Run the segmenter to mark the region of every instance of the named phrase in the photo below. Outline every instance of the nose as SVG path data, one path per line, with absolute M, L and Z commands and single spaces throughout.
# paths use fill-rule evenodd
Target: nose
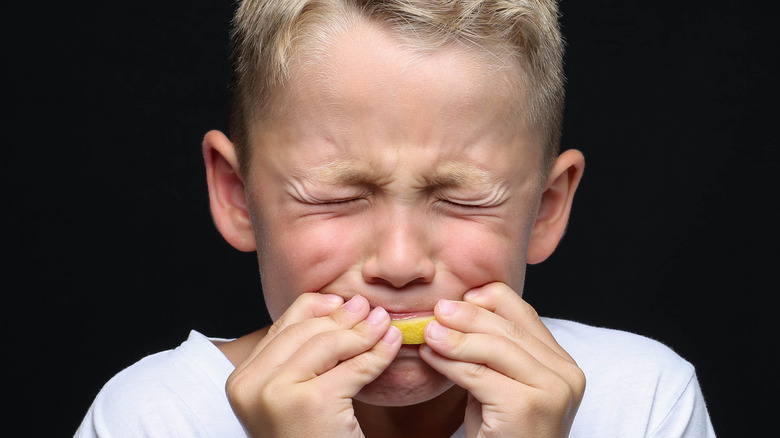
M 375 235 L 371 246 L 371 251 L 362 268 L 362 274 L 365 281 L 372 284 L 384 284 L 399 289 L 409 285 L 431 283 L 435 275 L 435 264 L 431 257 L 433 251 L 431 234 L 427 229 L 431 226 L 421 217 L 416 217 L 412 209 L 399 209 L 376 219 L 373 226 Z

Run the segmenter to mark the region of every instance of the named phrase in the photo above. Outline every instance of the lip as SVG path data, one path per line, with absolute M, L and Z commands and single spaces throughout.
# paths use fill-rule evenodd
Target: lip
M 402 320 L 430 316 L 435 313 L 431 310 L 427 310 L 425 311 L 403 312 L 388 312 L 389 317 L 393 320 Z
M 396 356 L 396 359 L 419 359 L 420 355 L 419 354 L 420 345 L 408 345 L 404 344 L 406 345 L 402 345 L 399 351 Z

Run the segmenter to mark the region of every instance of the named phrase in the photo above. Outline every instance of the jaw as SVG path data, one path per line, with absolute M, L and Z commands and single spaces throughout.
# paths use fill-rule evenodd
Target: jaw
M 417 403 L 378 404 L 363 400 L 359 397 L 353 400 L 353 406 L 360 425 L 366 436 L 385 436 L 389 433 L 395 436 L 451 436 L 463 422 L 468 397 L 468 393 L 461 388 L 449 382 L 445 389 L 441 390 L 436 396 Z M 407 400 L 413 399 L 421 394 L 405 393 Z

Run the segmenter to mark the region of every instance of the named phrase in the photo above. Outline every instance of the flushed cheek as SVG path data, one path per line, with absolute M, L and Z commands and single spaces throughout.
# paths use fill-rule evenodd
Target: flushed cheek
M 505 233 L 501 234 L 478 228 L 461 227 L 459 230 L 448 233 L 449 237 L 440 254 L 440 262 L 445 265 L 447 270 L 453 273 L 467 285 L 472 287 L 495 281 L 517 283 L 517 276 L 521 277 L 524 264 L 522 245 L 516 237 L 509 236 Z
M 265 237 L 267 244 L 259 258 L 264 292 L 271 316 L 275 319 L 302 293 L 317 291 L 351 269 L 358 263 L 360 255 L 359 233 L 353 228 L 325 221 L 317 226 L 298 227 L 294 226 L 267 228 L 268 232 Z

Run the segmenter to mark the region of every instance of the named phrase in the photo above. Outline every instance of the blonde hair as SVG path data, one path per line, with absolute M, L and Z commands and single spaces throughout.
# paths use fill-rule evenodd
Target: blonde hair
M 230 132 L 245 176 L 250 159 L 249 128 L 267 112 L 275 88 L 289 79 L 291 62 L 302 52 L 314 53 L 325 48 L 328 37 L 350 28 L 360 20 L 381 24 L 420 50 L 433 50 L 446 44 L 458 43 L 520 66 L 517 77 L 524 90 L 524 115 L 544 141 L 542 170 L 544 175 L 559 152 L 564 91 L 564 78 L 562 66 L 563 42 L 559 30 L 557 0 L 241 0 L 235 13 L 231 35 L 232 61 Z

